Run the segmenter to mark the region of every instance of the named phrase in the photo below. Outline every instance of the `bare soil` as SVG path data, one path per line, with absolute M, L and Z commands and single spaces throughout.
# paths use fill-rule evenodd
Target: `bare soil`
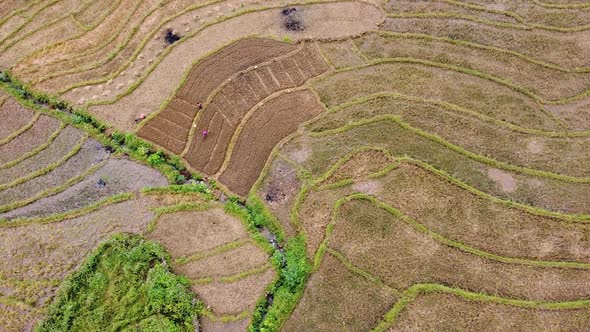
M 174 268 L 175 271 L 191 279 L 196 279 L 208 277 L 215 278 L 224 277 L 235 275 L 241 272 L 256 268 L 261 266 L 268 261 L 268 254 L 264 252 L 261 248 L 252 243 L 247 243 L 239 247 L 223 253 L 187 263 Z
M 111 159 L 102 167 L 90 176 L 82 181 L 70 187 L 64 191 L 56 195 L 45 198 L 31 204 L 0 215 L 0 218 L 12 219 L 22 217 L 38 217 L 61 213 L 80 208 L 119 193 L 130 192 L 137 192 L 145 187 L 150 187 L 165 186 L 167 182 L 166 178 L 159 172 L 146 166 L 128 160 L 120 159 Z M 101 180 L 106 184 L 103 185 L 98 184 Z
M 266 97 L 277 91 L 295 87 L 301 85 L 307 80 L 326 71 L 327 67 L 313 45 L 304 45 L 298 52 L 289 56 L 271 60 L 280 63 L 280 68 L 284 69 L 283 73 L 289 77 L 297 77 L 296 81 L 292 79 L 284 85 L 276 79 L 276 75 L 273 71 L 271 64 L 256 66 L 248 71 L 237 75 L 216 94 L 210 104 L 206 105 L 202 115 L 196 124 L 195 132 L 189 149 L 185 157 L 191 166 L 207 174 L 214 174 L 221 168 L 232 136 L 248 112 Z M 198 134 L 206 130 L 211 134 L 205 140 Z M 221 129 L 215 130 L 217 123 L 221 123 Z M 290 68 L 285 63 L 291 63 Z
M 82 174 L 88 169 L 109 157 L 109 153 L 97 142 L 91 139 L 84 143 L 80 151 L 70 158 L 64 163 L 46 174 L 39 176 L 21 184 L 11 187 L 0 192 L 0 204 L 4 205 L 33 197 L 47 189 L 57 187 L 61 185 L 65 182 Z
M 501 263 L 487 259 L 444 245 L 387 212 L 366 201 L 353 201 L 343 206 L 329 244 L 350 260 L 352 264 L 374 275 L 391 287 L 403 290 L 417 283 L 426 282 L 433 282 L 503 297 L 550 301 L 565 301 L 586 298 L 590 293 L 589 273 L 587 269 L 566 269 Z
M 280 221 L 282 228 L 288 236 L 295 235 L 295 229 L 291 222 L 290 213 L 296 197 L 301 188 L 301 183 L 297 176 L 296 170 L 290 165 L 276 157 L 273 161 L 260 189 L 257 195 L 262 199 L 273 214 Z
M 312 275 L 308 283 L 304 294 L 299 304 L 284 326 L 283 331 L 335 331 L 345 329 L 349 331 L 368 331 L 376 325 L 398 298 L 364 278 L 350 271 L 339 261 L 330 254 L 325 254 L 320 269 Z
M 587 329 L 590 323 L 588 309 L 568 310 L 550 310 L 521 308 L 507 305 L 466 300 L 460 297 L 448 294 L 434 293 L 421 295 L 413 301 L 399 315 L 394 326 L 390 331 L 432 331 L 449 330 L 472 331 L 505 331 L 509 330 L 520 331 L 574 331 Z
M 0 146 L 0 165 L 16 159 L 44 143 L 53 133 L 53 132 L 59 128 L 59 121 L 49 116 L 41 115 L 35 123 L 28 129 L 8 142 Z
M 240 195 L 246 195 L 259 176 L 270 153 L 276 144 L 285 137 L 294 132 L 301 123 L 311 119 L 321 113 L 323 109 L 317 102 L 314 95 L 309 90 L 302 90 L 283 94 L 267 102 L 258 109 L 251 118 L 247 120 L 237 140 L 228 165 L 219 178 L 221 182 L 227 186 L 234 192 Z
M 228 215 L 220 208 L 215 208 L 205 211 L 179 212 L 162 215 L 158 220 L 156 229 L 148 237 L 161 243 L 165 246 L 172 257 L 178 257 L 188 255 L 197 252 L 211 249 L 223 244 L 237 240 L 246 237 L 247 233 L 244 229 L 241 221 L 234 217 Z
M 273 269 L 266 270 L 266 272 L 249 276 L 231 283 L 216 282 L 205 284 L 195 284 L 190 287 L 204 303 L 212 310 L 215 315 L 235 315 L 247 310 L 252 310 L 258 300 L 262 296 L 267 285 L 271 283 L 275 277 L 276 273 Z
M 14 132 L 27 125 L 31 120 L 34 114 L 33 112 L 21 106 L 14 98 L 10 97 L 3 93 L 0 96 L 0 101 L 4 96 L 7 100 L 0 104 L 0 118 L 2 122 L 0 126 L 0 140 L 1 140 L 9 136 Z
M 517 184 L 514 178 L 508 173 L 498 169 L 490 168 L 488 171 L 488 177 L 495 181 L 502 191 L 509 192 L 513 192 L 517 189 Z

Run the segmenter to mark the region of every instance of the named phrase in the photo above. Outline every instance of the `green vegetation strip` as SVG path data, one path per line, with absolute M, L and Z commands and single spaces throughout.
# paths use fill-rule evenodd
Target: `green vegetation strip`
M 482 293 L 478 293 L 434 283 L 423 283 L 416 284 L 404 291 L 403 296 L 385 315 L 383 320 L 372 331 L 377 332 L 388 331 L 395 323 L 400 313 L 415 299 L 420 295 L 424 294 L 439 293 L 451 294 L 470 301 L 487 302 L 523 308 L 550 310 L 572 310 L 586 308 L 590 307 L 590 300 L 582 300 L 562 302 L 536 301 L 514 299 L 495 296 Z
M 403 121 L 400 117 L 391 115 L 382 115 L 368 119 L 352 122 L 339 128 L 327 130 L 319 133 L 311 133 L 310 136 L 315 137 L 323 137 L 343 133 L 357 127 L 383 121 L 388 121 L 396 124 L 405 129 L 454 151 L 464 155 L 469 158 L 493 167 L 529 175 L 574 183 L 590 183 L 590 177 L 577 177 L 556 173 L 519 166 L 513 165 L 503 162 L 471 152 L 459 146 L 453 144 L 436 135 L 424 131 L 418 128 L 413 127 L 407 123 Z
M 152 167 L 166 175 L 170 182 L 176 184 L 184 184 L 188 177 L 198 181 L 202 179 L 200 174 L 189 172 L 180 157 L 168 154 L 156 149 L 149 143 L 132 134 L 125 134 L 117 131 L 107 134 L 108 126 L 82 110 L 74 110 L 70 104 L 53 96 L 36 92 L 15 78 L 8 71 L 0 72 L 0 86 L 7 92 L 14 96 L 22 105 L 47 114 L 88 133 L 103 145 L 109 148 L 116 154 L 129 156 L 135 160 Z M 207 188 L 198 187 L 207 195 Z M 215 183 L 209 182 L 210 186 Z
M 24 12 L 28 11 L 30 8 L 39 3 L 46 0 L 36 0 L 32 1 L 28 1 L 26 6 L 15 10 L 0 19 L 0 26 L 1 26 L 7 21 L 11 18 L 17 15 L 24 16 Z
M 0 140 L 0 145 L 3 145 L 9 142 L 24 132 L 30 129 L 35 123 L 39 118 L 42 114 L 36 112 L 28 123 L 24 126 L 13 132 L 8 136 Z
M 245 319 L 251 314 L 248 310 L 244 310 L 244 311 L 236 315 L 226 315 L 216 316 L 211 310 L 207 309 L 204 309 L 200 311 L 200 312 L 203 316 L 215 322 L 217 322 L 228 323 Z
M 35 331 L 138 331 L 194 331 L 193 320 L 203 305 L 195 299 L 189 288 L 189 283 L 186 278 L 174 275 L 169 269 L 167 262 L 170 258 L 161 245 L 134 235 L 115 235 L 103 244 L 83 262 L 80 269 L 66 279 L 53 302 L 48 309 L 46 318 L 36 327 Z
M 35 223 L 39 224 L 46 223 L 60 222 L 89 214 L 106 206 L 119 203 L 133 199 L 136 196 L 132 193 L 120 193 L 95 202 L 89 205 L 62 213 L 54 214 L 44 217 L 21 218 L 11 219 L 13 220 L 0 219 L 0 228 L 15 227 Z
M 519 133 L 536 135 L 554 138 L 577 137 L 585 137 L 590 136 L 590 130 L 567 132 L 547 131 L 519 126 L 508 122 L 496 119 L 475 111 L 450 103 L 442 101 L 426 99 L 397 93 L 391 93 L 383 92 L 363 96 L 349 102 L 346 102 L 330 108 L 329 112 L 334 113 L 356 105 L 361 105 L 374 100 L 383 99 L 396 99 L 434 105 L 441 107 L 449 111 L 466 114 L 472 116 L 481 120 Z
M 447 19 L 459 19 L 492 26 L 496 27 L 530 31 L 535 29 L 542 30 L 565 33 L 572 33 L 584 31 L 590 29 L 590 25 L 584 25 L 573 27 L 565 27 L 549 26 L 541 24 L 532 23 L 522 24 L 523 23 L 516 24 L 507 22 L 495 21 L 490 20 L 472 15 L 453 13 L 398 13 L 396 14 L 388 14 L 387 17 L 392 18 L 424 18 Z
M 501 53 L 516 57 L 536 65 L 542 66 L 542 67 L 567 73 L 586 73 L 590 72 L 590 67 L 579 67 L 569 68 L 560 66 L 555 64 L 542 61 L 521 53 L 511 50 L 493 46 L 485 45 L 463 40 L 418 33 L 401 33 L 397 32 L 376 30 L 370 32 L 383 36 L 389 36 L 412 39 L 419 39 L 431 41 L 439 41 L 451 44 L 457 46 L 461 46 L 476 49 L 494 52 Z
M 24 160 L 29 158 L 37 154 L 47 148 L 63 130 L 67 125 L 60 121 L 60 125 L 57 130 L 53 132 L 51 136 L 48 138 L 46 142 L 32 150 L 22 155 L 18 158 L 1 165 L 0 164 L 0 169 L 5 169 L 10 168 L 18 164 Z
M 0 184 L 0 191 L 4 190 L 8 188 L 13 187 L 26 182 L 37 177 L 44 175 L 48 173 L 58 167 L 64 163 L 69 159 L 78 153 L 88 138 L 88 135 L 83 135 L 78 144 L 58 161 L 47 166 L 26 176 L 16 179 L 8 183 Z

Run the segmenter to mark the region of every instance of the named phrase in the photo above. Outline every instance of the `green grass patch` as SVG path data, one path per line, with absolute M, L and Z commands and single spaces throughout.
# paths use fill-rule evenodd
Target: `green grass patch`
M 115 235 L 103 244 L 85 260 L 80 268 L 65 281 L 55 299 L 48 309 L 48 316 L 34 331 L 194 331 L 193 321 L 201 306 L 189 289 L 189 280 L 172 274 L 168 267 L 169 256 L 159 244 L 134 235 Z

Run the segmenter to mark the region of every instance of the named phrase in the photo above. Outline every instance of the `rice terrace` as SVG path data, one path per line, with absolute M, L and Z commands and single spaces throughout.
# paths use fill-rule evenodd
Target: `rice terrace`
M 0 5 L 0 332 L 52 331 L 590 331 L 590 1 L 581 0 L 1 0 Z

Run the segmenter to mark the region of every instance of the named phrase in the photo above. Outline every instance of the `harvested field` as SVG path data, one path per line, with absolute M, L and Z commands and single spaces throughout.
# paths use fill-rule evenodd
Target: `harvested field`
M 110 159 L 105 165 L 82 181 L 70 187 L 59 194 L 42 199 L 36 202 L 0 215 L 0 218 L 10 219 L 28 217 L 42 217 L 54 214 L 64 213 L 70 210 L 78 209 L 111 196 L 127 192 L 136 192 L 145 187 L 152 187 L 165 186 L 167 182 L 166 178 L 158 172 L 145 166 L 123 159 Z
M 54 189 L 83 174 L 108 158 L 108 152 L 96 141 L 90 139 L 85 142 L 77 153 L 56 168 L 45 174 L 33 178 L 27 181 L 0 191 L 0 209 L 4 212 L 18 202 L 18 206 L 24 202 L 29 203 L 46 195 L 42 194 L 49 189 Z
M 20 178 L 24 177 L 33 172 L 38 171 L 54 163 L 59 162 L 59 160 L 78 145 L 84 136 L 82 132 L 71 127 L 65 127 L 49 145 L 42 150 L 10 167 L 6 168 L 0 169 L 0 184 L 5 184 Z
M 590 50 L 587 46 L 589 30 L 564 34 L 559 32 L 545 31 L 537 29 L 515 29 L 483 24 L 460 19 L 430 18 L 388 18 L 381 27 L 385 30 L 401 33 L 417 33 L 465 41 L 509 50 L 520 53 L 539 60 L 567 68 L 586 67 L 590 65 Z
M 156 230 L 150 234 L 150 238 L 163 244 L 173 257 L 177 257 L 186 256 L 198 251 L 209 250 L 228 242 L 231 242 L 247 236 L 247 232 L 243 228 L 241 221 L 224 213 L 223 209 L 218 208 L 205 211 L 189 212 L 179 212 L 164 215 L 158 219 Z M 202 240 L 207 238 L 207 242 Z
M 538 331 L 555 331 L 560 330 L 567 331 L 584 330 L 590 325 L 588 309 L 565 310 L 529 309 L 487 302 L 472 301 L 450 294 L 433 293 L 420 295 L 410 303 L 398 316 L 391 330 L 398 331 L 417 331 L 459 330 L 464 331 L 486 330 L 493 326 L 495 330 Z
M 15 132 L 17 132 L 23 127 L 30 123 L 33 118 L 34 113 L 24 108 L 12 98 L 2 94 L 0 98 L 1 102 L 0 103 L 0 118 L 3 120 L 0 126 L 0 141 L 7 139 Z
M 30 326 L 43 317 L 44 309 L 55 294 L 61 280 L 76 268 L 77 266 L 96 245 L 115 233 L 123 232 L 142 233 L 153 213 L 146 209 L 150 199 L 142 199 L 120 203 L 84 216 L 56 223 L 46 224 L 32 224 L 15 228 L 7 227 L 0 228 L 0 240 L 1 253 L 0 274 L 12 276 L 3 289 L 3 294 L 7 290 L 8 294 L 14 292 L 15 300 L 28 303 L 32 305 L 19 308 L 18 313 L 24 317 L 30 316 L 32 320 L 15 318 L 9 325 L 1 325 L 9 331 L 22 331 L 25 327 Z M 22 287 L 28 284 L 37 285 L 33 292 L 22 293 Z M 7 310 L 15 310 L 13 306 L 9 305 Z
M 43 115 L 41 115 L 33 124 L 31 127 L 18 135 L 11 140 L 4 144 L 0 145 L 0 164 L 4 164 L 18 158 L 42 144 L 57 130 L 59 130 L 60 123 L 56 119 Z
M 430 100 L 442 101 L 475 111 L 492 118 L 509 122 L 514 124 L 547 131 L 564 129 L 553 118 L 547 115 L 536 101 L 525 95 L 517 92 L 511 88 L 486 79 L 448 69 L 434 67 L 424 64 L 400 62 L 392 62 L 372 65 L 354 70 L 343 71 L 324 78 L 314 84 L 323 102 L 329 106 L 333 106 L 371 94 L 378 93 L 397 93 Z
M 142 1 L 0 0 L 0 295 L 0 331 L 86 330 L 109 324 L 116 330 L 139 329 L 194 331 L 470 331 L 485 330 L 584 331 L 590 329 L 590 153 L 590 4 L 580 0 L 470 0 L 392 1 L 188 0 Z M 151 247 L 136 251 L 126 247 L 92 268 L 93 255 L 79 271 L 80 262 L 103 241 L 120 231 Z M 150 265 L 150 270 L 126 287 L 120 287 L 128 271 L 128 266 Z M 155 316 L 137 319 L 138 293 L 148 304 L 143 307 Z M 158 246 L 156 264 L 146 264 L 148 252 Z M 76 269 L 84 282 L 62 282 Z M 67 307 L 75 307 L 76 319 L 69 320 Z
M 245 196 L 258 177 L 267 159 L 275 145 L 286 136 L 296 131 L 298 125 L 314 117 L 323 111 L 312 93 L 306 90 L 294 92 L 288 92 L 270 100 L 259 108 L 245 123 L 239 134 L 227 166 L 223 171 L 220 177 L 220 181 L 229 187 L 232 191 Z
M 403 220 L 380 207 L 366 201 L 353 201 L 342 206 L 333 233 L 329 237 L 329 245 L 350 260 L 351 264 L 375 276 L 391 287 L 403 290 L 417 283 L 434 282 L 503 297 L 531 300 L 558 301 L 566 301 L 589 297 L 590 285 L 586 282 L 590 269 L 568 269 L 509 264 L 483 258 L 440 243 L 427 234 L 423 234 Z
M 284 331 L 299 331 L 303 330 L 326 331 L 334 331 L 344 329 L 352 331 L 368 331 L 380 321 L 382 317 L 395 302 L 398 298 L 385 288 L 376 285 L 367 280 L 362 276 L 349 270 L 337 259 L 328 253 L 323 259 L 322 266 L 311 278 L 308 283 L 308 288 L 299 305 L 284 327 Z

